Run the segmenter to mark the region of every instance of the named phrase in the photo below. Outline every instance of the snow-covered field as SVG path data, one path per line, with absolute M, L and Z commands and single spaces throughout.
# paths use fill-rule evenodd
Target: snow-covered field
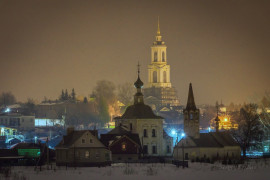
M 102 168 L 94 167 L 69 168 L 63 167 L 57 167 L 53 166 L 53 170 L 46 170 L 46 166 L 42 166 L 42 171 L 36 170 L 35 172 L 34 167 L 12 167 L 10 177 L 7 179 L 15 180 L 63 180 L 61 179 L 70 180 L 101 180 L 105 179 L 116 180 L 126 179 L 133 180 L 153 179 L 158 180 L 180 179 L 187 180 L 207 180 L 211 179 L 220 180 L 231 180 L 235 179 L 240 180 L 270 180 L 270 159 L 266 160 L 252 160 L 249 162 L 242 165 L 238 165 L 238 167 L 231 165 L 212 164 L 198 163 L 189 163 L 189 168 L 182 169 L 181 167 L 178 168 L 171 164 L 114 164 L 109 167 L 100 167 Z M 6 179 L 1 173 L 0 180 Z

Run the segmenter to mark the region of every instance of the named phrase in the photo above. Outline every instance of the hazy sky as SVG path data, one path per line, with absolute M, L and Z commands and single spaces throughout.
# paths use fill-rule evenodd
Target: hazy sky
M 168 62 L 171 66 L 171 78 L 173 86 L 177 89 L 181 104 L 186 104 L 189 82 L 192 82 L 196 103 L 209 103 L 214 104 L 216 100 L 222 99 L 224 103 L 249 101 L 254 94 L 263 94 L 265 90 L 270 90 L 270 0 L 248 0 L 178 0 L 174 1 L 166 0 L 111 0 L 105 1 L 75 0 L 71 1 L 65 0 L 0 0 L 0 92 L 7 91 L 12 91 L 19 101 L 25 101 L 29 96 L 40 101 L 46 96 L 53 99 L 57 98 L 62 89 L 70 89 L 75 88 L 77 94 L 86 95 L 90 94 L 97 81 L 105 79 L 112 81 L 116 84 L 127 82 L 134 82 L 136 78 L 136 65 L 139 60 L 141 64 L 142 80 L 147 84 L 147 66 L 150 62 L 150 47 L 154 41 L 157 27 L 157 17 L 160 16 L 160 23 L 161 33 L 167 46 L 167 52 Z

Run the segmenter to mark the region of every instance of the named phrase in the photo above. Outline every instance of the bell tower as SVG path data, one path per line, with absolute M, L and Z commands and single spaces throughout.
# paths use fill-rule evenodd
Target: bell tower
M 148 87 L 171 87 L 170 76 L 170 65 L 167 64 L 167 51 L 166 53 L 167 46 L 166 46 L 164 41 L 162 41 L 162 37 L 160 32 L 160 28 L 159 19 L 158 17 L 158 26 L 155 40 L 152 46 L 151 47 L 151 63 L 148 67 Z
M 200 114 L 199 109 L 196 108 L 193 92 L 192 86 L 191 82 L 189 86 L 189 91 L 188 96 L 187 105 L 183 112 L 184 112 L 184 131 L 186 135 L 197 139 L 198 138 L 200 137 L 199 122 L 199 116 Z

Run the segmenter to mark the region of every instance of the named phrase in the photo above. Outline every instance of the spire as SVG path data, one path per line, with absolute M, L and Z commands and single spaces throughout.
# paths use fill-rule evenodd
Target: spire
M 156 37 L 156 42 L 154 42 L 154 45 L 160 45 L 165 43 L 163 42 L 162 41 L 162 37 L 160 31 L 160 26 L 159 19 L 159 15 L 158 18 L 158 27 Z
M 159 16 L 158 17 L 158 23 L 157 36 L 160 36 L 161 32 L 160 34 L 160 29 Z
M 138 68 L 138 76 L 137 80 L 134 84 L 134 85 L 138 90 L 138 88 L 142 88 L 143 84 L 143 83 L 140 79 L 140 66 L 139 61 L 137 66 Z
M 143 104 L 144 102 L 143 97 L 142 90 L 141 90 L 143 86 L 143 83 L 140 79 L 140 75 L 139 77 L 140 73 L 140 65 L 138 62 L 138 77 L 135 83 L 134 82 L 134 86 L 137 88 L 137 92 L 134 96 L 134 104 Z
M 220 120 L 218 116 L 219 110 L 219 106 L 217 102 L 216 106 L 217 110 L 217 115 L 215 119 L 216 125 L 216 132 L 219 132 L 219 124 Z
M 189 91 L 187 103 L 186 110 L 196 110 L 197 109 L 195 104 L 193 92 L 192 86 L 191 82 L 189 86 Z

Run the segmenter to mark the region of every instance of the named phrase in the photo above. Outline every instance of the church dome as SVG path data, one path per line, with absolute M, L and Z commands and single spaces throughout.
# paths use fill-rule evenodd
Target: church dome
M 135 87 L 138 88 L 142 88 L 143 86 L 143 82 L 141 81 L 139 75 L 137 79 L 137 80 L 134 84 Z
M 120 117 L 116 117 L 116 119 L 163 119 L 162 117 L 155 115 L 150 106 L 143 104 L 136 104 L 129 106 L 126 110 L 124 114 Z

